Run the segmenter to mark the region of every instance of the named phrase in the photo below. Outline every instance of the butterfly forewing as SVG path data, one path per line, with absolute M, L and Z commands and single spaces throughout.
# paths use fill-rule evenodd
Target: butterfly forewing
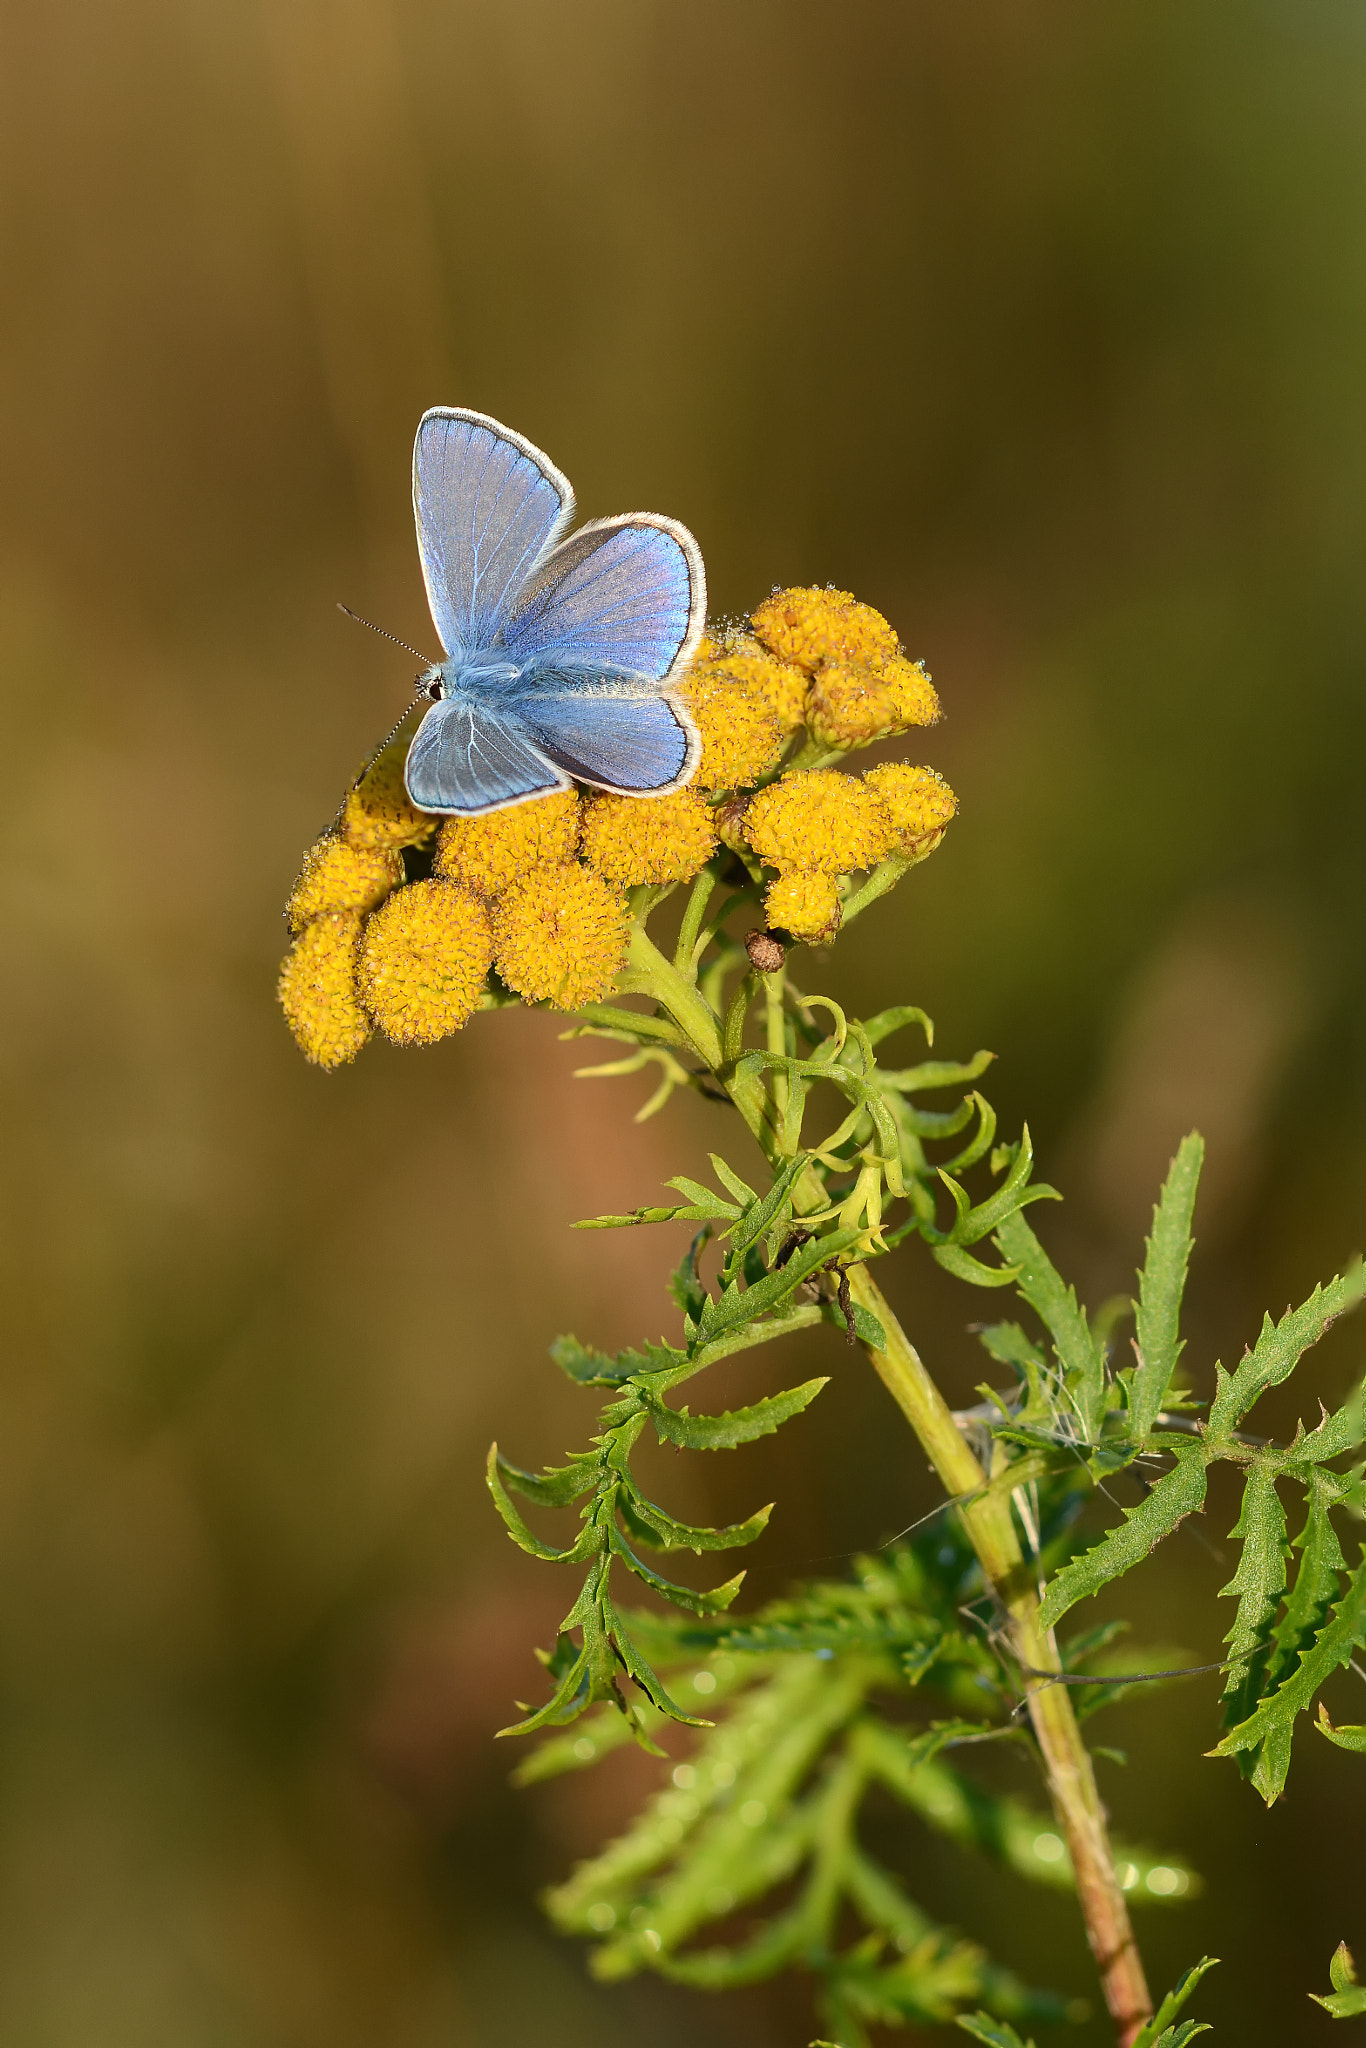
M 590 668 L 597 663 L 633 673 L 655 683 L 666 678 L 692 654 L 706 617 L 705 574 L 696 541 L 679 523 L 646 513 L 593 522 L 550 551 L 529 578 L 503 628 L 502 640 L 514 660 Z
M 539 449 L 486 416 L 457 409 L 433 409 L 420 422 L 414 450 L 414 507 L 424 578 L 433 619 L 447 654 L 456 657 L 487 648 L 544 552 L 560 537 L 574 516 L 574 496 L 568 481 Z

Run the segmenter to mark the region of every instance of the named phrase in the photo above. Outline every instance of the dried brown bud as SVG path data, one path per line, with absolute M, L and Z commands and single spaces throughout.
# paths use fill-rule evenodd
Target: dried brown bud
M 770 973 L 778 971 L 785 962 L 785 947 L 771 933 L 755 928 L 745 935 L 744 944 L 752 965 L 757 972 Z

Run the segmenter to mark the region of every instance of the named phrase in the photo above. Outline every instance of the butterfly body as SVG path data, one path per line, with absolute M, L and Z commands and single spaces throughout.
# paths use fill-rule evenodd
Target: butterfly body
M 486 415 L 440 408 L 423 416 L 414 452 L 414 504 L 424 579 L 445 657 L 420 679 L 419 689 L 433 701 L 408 752 L 408 795 L 421 810 L 468 816 L 528 801 L 577 781 L 626 794 L 654 795 L 685 785 L 697 764 L 698 736 L 673 685 L 697 646 L 705 616 L 705 576 L 695 540 L 679 523 L 647 513 L 590 522 L 565 539 L 575 505 L 569 482 L 539 450 Z

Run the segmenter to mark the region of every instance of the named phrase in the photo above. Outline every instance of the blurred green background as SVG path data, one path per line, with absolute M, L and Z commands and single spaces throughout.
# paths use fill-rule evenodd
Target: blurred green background
M 1197 1378 L 1361 1244 L 1366 1206 L 1365 745 L 1366 21 L 1348 2 L 912 0 L 262 0 L 12 0 L 3 17 L 0 649 L 4 676 L 4 1409 L 0 1440 L 0 2039 L 30 2048 L 483 2048 L 528 2042 L 784 2048 L 809 2038 L 801 1988 L 711 2002 L 649 1982 L 603 1992 L 536 1917 L 534 1891 L 619 1822 L 651 1774 L 634 1756 L 572 1783 L 514 1796 L 490 1733 L 542 1682 L 530 1655 L 568 1602 L 565 1584 L 506 1543 L 480 1480 L 490 1436 L 527 1464 L 581 1442 L 593 1413 L 544 1356 L 560 1328 L 611 1346 L 664 1328 L 670 1233 L 569 1236 L 572 1218 L 643 1201 L 725 1136 L 723 1112 L 687 1103 L 636 1129 L 634 1082 L 577 1082 L 552 1018 L 507 1012 L 426 1053 L 375 1046 L 335 1078 L 303 1064 L 272 1002 L 286 888 L 358 761 L 406 703 L 411 662 L 337 616 L 337 598 L 429 648 L 407 496 L 411 431 L 432 402 L 487 408 L 551 451 L 590 516 L 645 504 L 694 527 L 719 613 L 744 612 L 776 583 L 832 580 L 879 605 L 936 675 L 949 720 L 917 746 L 959 789 L 963 815 L 934 861 L 812 973 L 862 1006 L 923 1002 L 947 1051 L 999 1050 L 990 1092 L 1071 1199 L 1040 1224 L 1093 1300 L 1128 1285 L 1158 1175 L 1188 1125 L 1210 1139 L 1187 1360 Z M 1217 1681 L 1201 1680 L 1110 1717 L 1136 1762 L 1103 1785 L 1127 1831 L 1197 1858 L 1210 1892 L 1139 1926 L 1157 1982 L 1206 1950 L 1226 1958 L 1201 2007 L 1241 2044 L 1335 2039 L 1306 1996 L 1344 1935 L 1366 1950 L 1362 1763 L 1303 1733 L 1287 1800 L 1269 1816 L 1210 1746 Z M 820 1368 L 835 1376 L 813 1415 L 739 1458 L 670 1466 L 675 1508 L 727 1516 L 779 1499 L 750 1583 L 758 1596 L 889 1535 L 935 1495 L 874 1376 L 832 1339 L 717 1388 L 721 1401 Z M 1043 1979 L 1089 1992 L 1090 1970 L 1068 1901 L 1036 1898 L 911 1833 L 907 1856 L 923 1901 Z M 1141 1582 L 1144 1626 L 1194 1659 L 1218 1655 L 1226 1497 Z M 958 1393 L 981 1376 L 972 1298 L 910 1252 L 889 1284 L 927 1355 Z M 1284 1424 L 1360 1370 L 1361 1332 L 1342 1328 L 1280 1404 Z M 1342 1677 L 1338 1718 L 1366 1719 L 1360 1681 Z

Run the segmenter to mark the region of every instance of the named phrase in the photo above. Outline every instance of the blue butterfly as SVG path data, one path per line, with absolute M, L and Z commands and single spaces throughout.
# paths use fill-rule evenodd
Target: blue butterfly
M 581 782 L 623 794 L 656 795 L 681 788 L 695 771 L 701 740 L 672 684 L 696 649 L 705 618 L 705 575 L 693 535 L 672 519 L 640 513 L 593 521 L 565 539 L 575 511 L 574 492 L 565 476 L 531 443 L 487 416 L 460 408 L 435 408 L 420 421 L 414 451 L 414 509 L 427 597 L 446 658 L 419 678 L 419 692 L 432 700 L 409 750 L 405 774 L 409 797 L 423 811 L 462 816 L 502 809 Z

